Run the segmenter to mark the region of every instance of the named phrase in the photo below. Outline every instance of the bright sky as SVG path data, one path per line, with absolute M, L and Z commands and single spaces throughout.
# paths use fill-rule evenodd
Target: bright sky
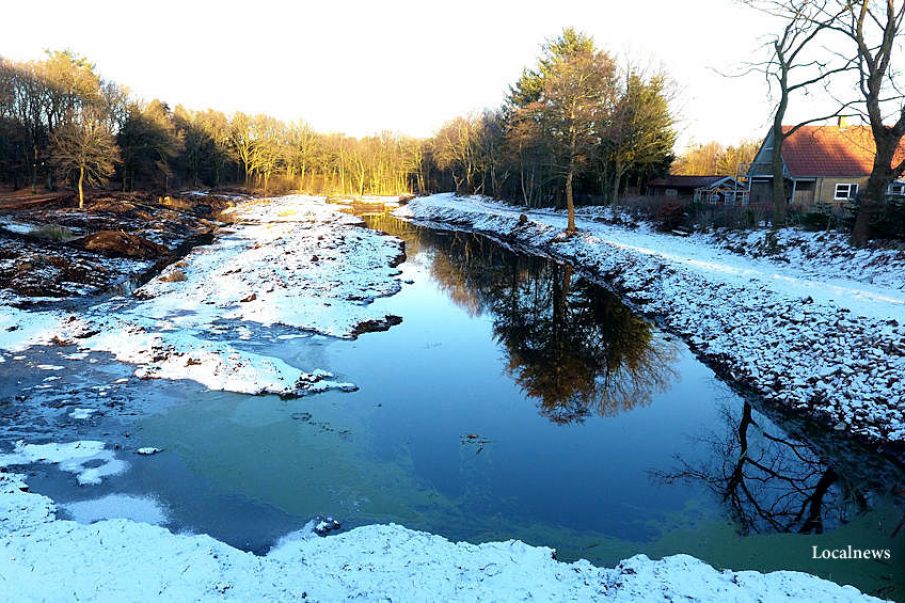
M 716 140 L 728 144 L 745 137 L 762 137 L 771 113 L 763 78 L 727 79 L 713 70 L 732 71 L 754 54 L 771 26 L 766 18 L 730 0 L 634 0 L 629 2 L 554 0 L 451 0 L 444 2 L 397 0 L 292 2 L 269 0 L 202 2 L 163 0 L 131 3 L 120 0 L 46 0 L 39 2 L 11 2 L 2 7 L 6 26 L 0 41 L 0 55 L 17 60 L 39 58 L 45 48 L 69 48 L 90 58 L 104 77 L 128 86 L 135 95 L 199 109 L 211 107 L 225 111 L 265 112 L 286 120 L 303 118 L 319 130 L 364 135 L 386 129 L 416 136 L 429 136 L 442 122 L 459 114 L 500 104 L 509 84 L 536 58 L 541 42 L 570 24 L 592 35 L 600 47 L 637 62 L 664 67 L 678 84 L 682 135 L 679 144 Z

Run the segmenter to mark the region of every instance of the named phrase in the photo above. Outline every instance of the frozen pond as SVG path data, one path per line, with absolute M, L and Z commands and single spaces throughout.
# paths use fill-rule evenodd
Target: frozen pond
M 43 391 L 60 388 L 77 392 L 86 410 L 110 401 L 119 412 L 74 414 L 68 428 L 75 437 L 162 449 L 149 457 L 123 453 L 129 470 L 91 488 L 78 488 L 72 476 L 45 465 L 32 466 L 29 484 L 86 521 L 114 515 L 163 524 L 177 531 L 203 532 L 248 551 L 265 552 L 281 537 L 317 517 L 335 517 L 345 527 L 392 522 L 471 542 L 516 539 L 557 548 L 560 559 L 586 558 L 608 566 L 639 552 L 655 558 L 683 551 L 719 567 L 762 570 L 796 569 L 897 598 L 905 598 L 902 467 L 832 435 L 759 407 L 725 385 L 682 344 L 632 312 L 615 295 L 585 280 L 568 266 L 511 250 L 483 237 L 418 228 L 384 215 L 368 216 L 369 226 L 401 237 L 406 245 L 402 292 L 373 302 L 404 321 L 387 332 L 366 334 L 352 341 L 274 331 L 271 338 L 234 342 L 237 347 L 278 357 L 294 366 L 320 366 L 360 386 L 353 394 L 334 391 L 294 400 L 208 391 L 197 383 L 135 380 L 97 388 L 129 377 L 133 370 L 101 354 L 65 359 L 66 349 L 38 348 L 2 365 L 0 424 L 5 442 L 49 429 L 39 414 L 23 410 L 15 397 L 28 388 L 30 399 L 40 400 Z M 893 561 L 813 561 L 811 548 L 879 547 L 892 549 Z

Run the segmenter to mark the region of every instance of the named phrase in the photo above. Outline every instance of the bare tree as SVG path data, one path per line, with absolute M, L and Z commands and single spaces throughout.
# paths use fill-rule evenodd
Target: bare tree
M 285 146 L 282 142 L 287 138 L 285 133 L 286 127 L 282 122 L 268 115 L 261 114 L 254 117 L 251 122 L 251 137 L 253 141 L 248 165 L 252 174 L 260 177 L 263 182 L 264 194 L 268 194 L 270 179 L 283 159 Z
M 253 133 L 252 118 L 241 112 L 236 112 L 230 119 L 230 140 L 232 149 L 237 165 L 241 165 L 244 170 L 244 181 L 247 186 L 249 184 L 252 171 L 252 158 L 255 144 Z
M 475 190 L 474 183 L 480 157 L 480 133 L 481 125 L 480 118 L 473 115 L 458 117 L 445 123 L 436 135 L 434 143 L 434 157 L 440 169 L 449 169 L 454 182 L 457 192 L 478 193 L 480 189 Z
M 79 208 L 84 209 L 84 183 L 95 186 L 105 184 L 114 171 L 114 164 L 119 161 L 119 151 L 112 134 L 106 125 L 99 119 L 84 117 L 79 120 L 75 120 L 59 128 L 53 135 L 51 141 L 51 157 L 53 162 L 66 177 L 70 176 L 74 173 L 78 173 Z
M 832 27 L 853 41 L 857 51 L 856 60 L 859 88 L 864 101 L 864 111 L 875 141 L 876 151 L 872 171 L 862 198 L 852 234 L 852 243 L 860 246 L 867 242 L 884 204 L 888 184 L 905 173 L 905 159 L 898 153 L 905 131 L 905 97 L 893 59 L 899 50 L 898 40 L 905 15 L 905 2 L 894 0 L 835 0 L 833 10 L 825 9 L 824 21 L 833 16 Z
M 773 115 L 771 134 L 773 142 L 771 160 L 773 211 L 772 228 L 780 228 L 786 224 L 787 202 L 782 155 L 782 147 L 785 140 L 806 125 L 841 115 L 851 103 L 843 103 L 833 114 L 810 118 L 791 126 L 783 126 L 792 96 L 797 92 L 806 92 L 815 85 L 826 85 L 833 75 L 851 69 L 852 59 L 843 60 L 836 54 L 817 47 L 820 37 L 830 33 L 836 26 L 845 9 L 829 6 L 834 0 L 741 0 L 744 4 L 783 20 L 785 24 L 780 33 L 769 39 L 765 46 L 768 56 L 764 61 L 748 64 L 743 74 L 759 71 L 763 73 L 771 90 L 776 93 L 776 103 Z
M 733 176 L 737 174 L 739 164 L 751 163 L 754 159 L 760 145 L 760 141 L 747 139 L 736 144 L 725 147 L 717 141 L 694 145 L 685 151 L 671 166 L 671 173 L 678 175 L 718 175 Z

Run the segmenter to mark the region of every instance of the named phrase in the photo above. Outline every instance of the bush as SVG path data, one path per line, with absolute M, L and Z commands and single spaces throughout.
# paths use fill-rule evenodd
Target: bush
M 875 238 L 886 239 L 905 240 L 905 200 L 900 197 L 894 197 L 889 199 L 878 217 L 877 222 L 873 225 L 873 229 Z
M 672 231 L 687 225 L 687 216 L 686 209 L 683 203 L 676 199 L 669 199 L 661 204 L 654 214 L 654 221 L 661 230 Z

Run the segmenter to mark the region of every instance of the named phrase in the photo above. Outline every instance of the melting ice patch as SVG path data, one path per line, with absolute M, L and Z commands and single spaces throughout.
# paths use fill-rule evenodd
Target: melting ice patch
M 88 419 L 93 415 L 99 411 L 95 409 L 77 408 L 69 413 L 69 417 L 75 420 L 84 420 Z
M 57 464 L 60 470 L 75 474 L 79 485 L 96 485 L 102 483 L 104 478 L 124 472 L 129 464 L 116 458 L 114 452 L 106 447 L 103 442 L 86 440 L 67 443 L 30 444 L 21 441 L 17 442 L 12 453 L 0 456 L 0 467 L 4 467 L 37 463 Z
M 73 502 L 61 506 L 75 522 L 89 524 L 108 519 L 124 519 L 154 525 L 163 525 L 169 523 L 169 515 L 167 509 L 155 498 L 121 494 L 113 494 L 96 499 Z
M 60 334 L 62 319 L 62 315 L 54 312 L 31 312 L 4 305 L 0 307 L 0 350 L 15 352 L 22 351 L 32 346 L 49 343 L 54 337 Z

